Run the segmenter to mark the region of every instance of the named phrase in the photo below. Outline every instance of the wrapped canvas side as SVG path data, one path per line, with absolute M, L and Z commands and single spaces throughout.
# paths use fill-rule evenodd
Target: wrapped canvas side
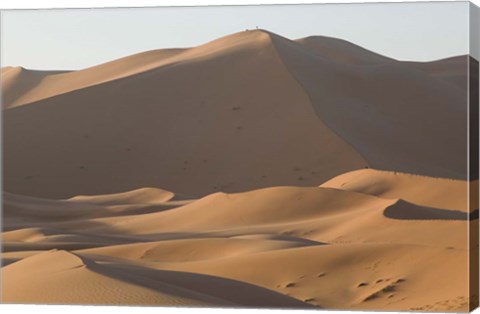
M 469 165 L 469 178 L 470 190 L 469 201 L 470 218 L 469 241 L 470 256 L 469 259 L 470 267 L 469 271 L 470 275 L 469 283 L 470 299 L 470 310 L 472 311 L 479 306 L 478 296 L 479 292 L 479 227 L 478 212 L 479 188 L 478 184 L 479 172 L 479 62 L 480 42 L 479 21 L 480 9 L 475 5 L 471 3 L 470 8 L 469 42 L 470 46 L 469 69 Z

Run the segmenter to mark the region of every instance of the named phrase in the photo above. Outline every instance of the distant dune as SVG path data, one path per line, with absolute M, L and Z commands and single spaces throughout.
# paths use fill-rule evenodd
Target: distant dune
M 478 215 L 468 198 L 468 188 L 478 188 L 478 181 L 466 182 L 467 164 L 466 56 L 424 63 L 395 61 L 338 38 L 314 36 L 292 41 L 267 31 L 256 30 L 234 34 L 194 48 L 158 50 L 138 54 L 79 71 L 35 71 L 22 68 L 2 67 L 4 168 L 1 301 L 9 303 L 86 304 L 123 304 L 136 305 L 359 309 L 378 310 L 467 311 L 477 298 L 468 288 L 468 226 Z

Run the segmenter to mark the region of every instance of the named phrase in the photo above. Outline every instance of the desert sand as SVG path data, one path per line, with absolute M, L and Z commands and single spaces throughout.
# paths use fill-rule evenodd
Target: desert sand
M 189 306 L 456 311 L 467 311 L 479 298 L 469 287 L 469 225 L 478 223 L 478 206 L 469 196 L 469 189 L 478 189 L 478 181 L 468 182 L 466 125 L 467 55 L 425 63 L 396 61 L 340 39 L 317 36 L 293 40 L 262 30 L 240 32 L 193 48 L 150 51 L 77 71 L 38 71 L 17 67 L 2 68 L 3 144 L 4 176 L 2 239 L 2 303 L 157 305 L 162 306 Z

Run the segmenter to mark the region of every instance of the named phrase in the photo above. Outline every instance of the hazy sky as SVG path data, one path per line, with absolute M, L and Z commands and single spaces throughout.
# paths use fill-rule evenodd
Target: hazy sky
M 57 10 L 2 11 L 1 39 L 2 43 L 1 60 L 2 66 L 22 66 L 33 69 L 79 69 L 135 53 L 152 49 L 195 46 L 228 34 L 259 27 L 292 39 L 315 35 L 325 35 L 344 39 L 381 54 L 401 60 L 428 61 L 468 53 L 468 2 L 434 2 L 429 3 L 335 4 L 257 6 L 175 7 L 120 9 L 79 9 Z

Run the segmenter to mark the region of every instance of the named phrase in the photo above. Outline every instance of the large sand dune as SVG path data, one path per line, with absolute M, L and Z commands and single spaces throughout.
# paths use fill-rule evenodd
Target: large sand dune
M 42 74 L 42 80 L 30 85 L 8 73 L 19 72 L 31 77 L 27 70 L 5 69 L 3 84 L 8 87 L 4 102 L 5 187 L 7 191 L 18 194 L 51 198 L 64 198 L 82 194 L 105 194 L 151 186 L 168 188 L 178 193 L 199 197 L 218 191 L 235 192 L 278 185 L 314 186 L 342 173 L 370 165 L 375 168 L 466 180 L 466 93 L 456 83 L 445 80 L 443 68 L 452 68 L 450 59 L 422 66 L 388 59 L 341 40 L 314 36 L 296 42 L 265 31 L 247 31 L 228 36 L 195 48 L 180 50 L 154 51 L 129 57 L 83 70 L 57 74 Z M 8 96 L 21 91 L 22 97 Z M 463 68 L 459 57 L 456 68 Z
M 293 41 L 264 30 L 240 32 L 194 48 L 150 51 L 78 71 L 36 71 L 12 67 L 2 69 L 4 136 L 4 173 L 2 249 L 2 302 L 16 303 L 132 304 L 139 305 L 466 311 L 478 296 L 468 289 L 469 264 L 468 226 L 479 215 L 468 196 L 468 190 L 479 183 L 466 181 L 466 56 L 425 63 L 403 62 L 388 58 L 339 39 L 315 36 Z

